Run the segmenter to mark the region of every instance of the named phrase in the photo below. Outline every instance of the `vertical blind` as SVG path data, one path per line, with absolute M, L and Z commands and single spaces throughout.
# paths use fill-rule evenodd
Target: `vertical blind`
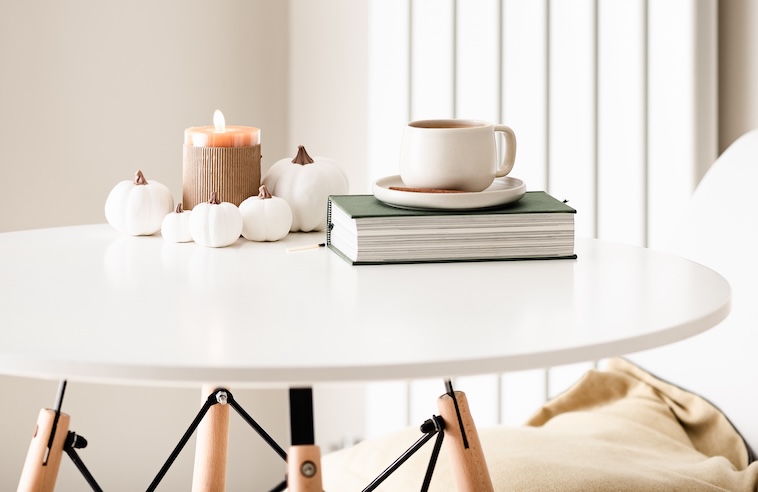
M 511 174 L 525 181 L 528 190 L 544 190 L 577 208 L 576 235 L 651 247 L 664 245 L 697 182 L 717 156 L 716 89 L 716 0 L 370 0 L 369 97 L 369 176 L 372 180 L 398 173 L 397 158 L 403 127 L 409 120 L 433 118 L 472 118 L 507 124 L 514 129 L 518 140 L 517 163 Z M 519 422 L 546 397 L 562 390 L 591 364 L 462 379 L 456 382 L 476 404 L 478 422 Z M 400 423 L 414 424 L 427 418 L 442 387 L 440 380 L 371 385 L 368 409 L 375 403 L 384 423 L 369 415 L 369 435 Z M 387 408 L 386 401 L 398 401 L 397 408 Z

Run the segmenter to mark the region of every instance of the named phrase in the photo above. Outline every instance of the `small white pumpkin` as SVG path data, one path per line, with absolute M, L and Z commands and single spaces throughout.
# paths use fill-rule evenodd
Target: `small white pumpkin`
M 120 232 L 134 236 L 141 235 L 152 235 L 160 230 L 164 217 L 173 210 L 173 197 L 169 189 L 164 185 L 156 181 L 148 182 L 139 169 L 135 174 L 135 178 L 131 181 L 127 180 L 119 182 L 110 192 L 105 203 L 105 214 L 107 222 Z
M 175 211 L 168 214 L 164 217 L 161 228 L 161 234 L 164 239 L 170 242 L 179 243 L 192 241 L 189 226 L 191 211 L 187 211 L 183 210 L 182 204 L 178 203 Z
M 224 247 L 234 243 L 240 237 L 242 230 L 242 217 L 237 206 L 232 203 L 218 201 L 217 192 L 213 192 L 211 198 L 208 202 L 198 204 L 193 208 L 189 223 L 189 228 L 192 239 L 199 245 L 209 247 Z
M 293 159 L 282 159 L 273 164 L 261 181 L 272 194 L 286 200 L 293 212 L 293 219 L 290 231 L 320 231 L 326 229 L 328 195 L 346 194 L 348 190 L 348 180 L 346 175 L 333 160 L 318 156 L 312 159 L 301 144 L 296 155 Z
M 283 238 L 289 233 L 293 218 L 292 210 L 286 200 L 272 195 L 265 185 L 260 185 L 258 196 L 252 196 L 244 200 L 239 207 L 243 221 L 242 236 L 249 240 L 256 241 L 277 241 Z

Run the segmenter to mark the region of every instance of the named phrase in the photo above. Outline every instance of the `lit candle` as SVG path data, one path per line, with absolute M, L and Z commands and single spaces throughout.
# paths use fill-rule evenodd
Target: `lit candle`
M 222 111 L 216 110 L 213 117 L 213 126 L 191 127 L 184 131 L 183 170 L 183 208 L 192 209 L 196 204 L 208 201 L 212 193 L 216 193 L 220 200 L 233 203 L 238 206 L 243 200 L 257 193 L 260 185 L 260 167 L 261 157 L 260 130 L 254 127 L 240 126 L 227 126 Z
M 184 137 L 184 145 L 194 147 L 246 147 L 260 144 L 260 129 L 254 127 L 242 126 L 226 126 L 223 114 L 220 110 L 215 110 L 213 117 L 213 126 L 190 127 L 185 130 Z

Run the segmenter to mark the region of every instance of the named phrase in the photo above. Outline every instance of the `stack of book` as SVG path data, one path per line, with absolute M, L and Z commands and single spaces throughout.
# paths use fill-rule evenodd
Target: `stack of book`
M 366 264 L 506 260 L 575 258 L 574 245 L 574 209 L 542 191 L 527 192 L 519 201 L 498 208 L 475 210 L 413 210 L 394 207 L 381 202 L 372 195 L 333 195 L 328 198 L 328 211 L 327 246 L 352 264 Z

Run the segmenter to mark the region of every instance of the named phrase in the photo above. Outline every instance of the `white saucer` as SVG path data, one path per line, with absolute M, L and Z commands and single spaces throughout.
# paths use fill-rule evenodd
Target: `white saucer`
M 480 192 L 442 193 L 431 193 L 403 191 L 390 189 L 390 187 L 405 187 L 399 175 L 383 177 L 373 183 L 373 194 L 379 200 L 394 207 L 427 210 L 469 210 L 495 207 L 519 200 L 526 193 L 526 185 L 522 180 L 508 176 L 496 178 L 491 186 Z

